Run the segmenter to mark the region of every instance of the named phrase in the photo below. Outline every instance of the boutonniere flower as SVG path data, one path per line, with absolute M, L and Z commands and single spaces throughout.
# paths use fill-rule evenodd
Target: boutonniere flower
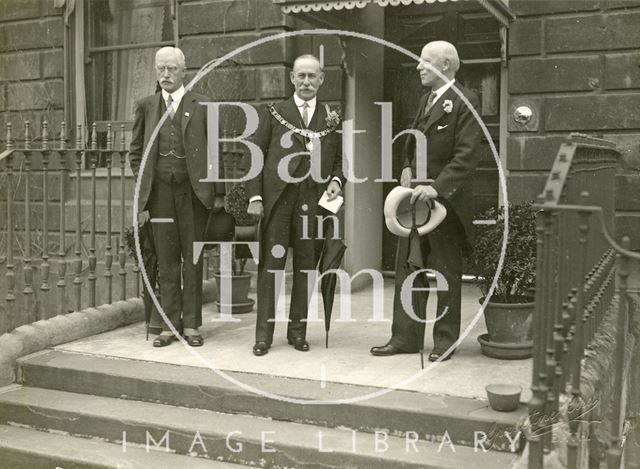
M 330 110 L 327 113 L 327 117 L 325 118 L 325 122 L 327 126 L 327 127 L 334 128 L 338 127 L 338 125 L 340 125 L 341 120 L 341 116 L 336 111 Z
M 184 114 L 187 118 L 188 117 L 190 116 L 189 112 L 185 112 Z
M 453 106 L 453 101 L 448 99 L 443 102 L 443 108 L 444 112 L 448 114 L 452 112 Z

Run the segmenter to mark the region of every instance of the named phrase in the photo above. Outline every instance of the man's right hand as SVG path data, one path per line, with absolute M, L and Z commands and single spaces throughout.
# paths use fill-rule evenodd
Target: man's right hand
M 247 208 L 247 213 L 250 215 L 254 216 L 257 220 L 261 219 L 264 215 L 264 210 L 262 201 L 258 200 L 253 200 L 255 201 L 250 202 Z
M 412 171 L 411 167 L 408 167 L 404 168 L 401 174 L 400 183 L 401 187 L 411 188 Z

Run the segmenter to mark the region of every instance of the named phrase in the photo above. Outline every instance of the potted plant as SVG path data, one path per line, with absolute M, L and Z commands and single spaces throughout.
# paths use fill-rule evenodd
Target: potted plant
M 248 313 L 252 311 L 255 301 L 248 297 L 251 281 L 251 274 L 245 271 L 246 264 L 251 255 L 247 246 L 233 245 L 232 272 L 214 271 L 218 297 L 216 304 L 220 310 L 230 307 L 232 314 Z M 248 199 L 244 186 L 236 183 L 225 195 L 225 210 L 235 218 L 235 231 L 234 242 L 256 240 L 255 220 L 247 213 Z M 223 279 L 227 280 L 227 285 L 231 285 L 231 304 L 221 304 L 221 287 Z
M 536 211 L 531 202 L 516 204 L 510 204 L 508 212 L 509 224 L 508 241 L 500 275 L 496 279 L 496 274 L 501 257 L 505 222 L 505 212 L 503 207 L 491 208 L 480 215 L 479 219 L 496 220 L 496 224 L 478 225 L 472 253 L 469 258 L 469 266 L 476 276 L 483 296 L 480 300 L 480 304 L 485 304 L 485 300 L 495 281 L 495 287 L 484 309 L 484 315 L 488 333 L 478 337 L 483 354 L 496 358 L 507 359 L 529 358 L 532 354 L 532 325 L 534 305 L 533 290 L 535 285 L 536 263 Z

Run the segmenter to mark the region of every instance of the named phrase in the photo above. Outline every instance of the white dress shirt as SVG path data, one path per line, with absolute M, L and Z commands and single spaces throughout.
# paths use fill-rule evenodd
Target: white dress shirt
M 303 118 L 304 108 L 304 103 L 308 103 L 307 113 L 308 117 L 307 126 L 311 121 L 313 116 L 316 108 L 317 102 L 317 97 L 315 97 L 310 100 L 306 101 L 301 98 L 296 94 L 294 94 L 293 97 L 296 105 L 301 116 Z
M 440 97 L 451 87 L 452 87 L 455 81 L 455 78 L 440 87 L 436 90 L 435 91 L 436 95 L 434 99 L 433 103 L 437 102 Z
M 185 94 L 185 90 L 182 84 L 179 89 L 169 94 L 166 90 L 162 89 L 162 96 L 166 106 L 167 101 L 170 94 L 173 101 L 171 105 L 173 109 L 173 113 L 176 113 L 181 100 Z

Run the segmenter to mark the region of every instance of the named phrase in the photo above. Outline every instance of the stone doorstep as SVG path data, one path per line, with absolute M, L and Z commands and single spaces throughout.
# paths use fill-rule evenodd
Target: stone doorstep
M 115 398 L 121 398 L 236 414 L 247 414 L 282 421 L 290 421 L 335 428 L 348 427 L 364 433 L 371 433 L 378 429 L 387 429 L 392 435 L 403 436 L 415 431 L 424 441 L 441 442 L 446 433 L 455 445 L 473 446 L 477 431 L 488 435 L 486 447 L 496 451 L 512 452 L 512 446 L 505 432 L 514 440 L 526 412 L 526 407 L 522 405 L 515 413 L 501 413 L 489 409 L 486 401 L 456 397 L 430 395 L 412 391 L 397 390 L 363 401 L 317 405 L 304 405 L 305 400 L 327 400 L 327 394 L 334 400 L 348 400 L 384 389 L 331 382 L 322 390 L 315 381 L 241 372 L 224 372 L 232 378 L 257 390 L 299 401 L 294 402 L 270 398 L 242 389 L 237 385 L 205 368 L 173 365 L 169 364 L 56 351 L 44 351 L 19 360 L 19 381 L 22 385 Z M 525 443 L 522 435 L 518 443 Z M 516 443 L 516 452 L 522 448 Z
M 0 406 L 3 423 L 9 421 L 24 426 L 105 439 L 112 442 L 140 444 L 150 444 L 150 436 L 157 442 L 168 436 L 164 443 L 172 451 L 182 454 L 195 452 L 213 454 L 230 462 L 275 467 L 317 467 L 321 466 L 363 468 L 382 467 L 386 469 L 412 468 L 421 469 L 436 468 L 471 467 L 496 469 L 509 467 L 516 458 L 515 454 L 475 451 L 471 448 L 459 446 L 453 451 L 450 446 L 419 440 L 408 447 L 404 438 L 389 435 L 384 438 L 383 451 L 376 444 L 373 435 L 357 435 L 355 450 L 350 430 L 319 427 L 311 425 L 257 418 L 253 416 L 224 414 L 216 412 L 176 407 L 169 405 L 95 396 L 35 388 L 23 387 L 0 394 Z
M 3 467 L 15 469 L 23 468 L 34 469 L 50 469 L 55 467 L 68 468 L 95 468 L 98 460 L 102 468 L 112 468 L 135 467 L 139 468 L 152 467 L 156 469 L 174 469 L 178 467 L 198 469 L 239 469 L 245 466 L 180 455 L 158 450 L 147 451 L 145 447 L 128 446 L 125 453 L 122 447 L 96 438 L 79 438 L 66 434 L 43 432 L 15 426 L 0 425 L 0 458 Z

